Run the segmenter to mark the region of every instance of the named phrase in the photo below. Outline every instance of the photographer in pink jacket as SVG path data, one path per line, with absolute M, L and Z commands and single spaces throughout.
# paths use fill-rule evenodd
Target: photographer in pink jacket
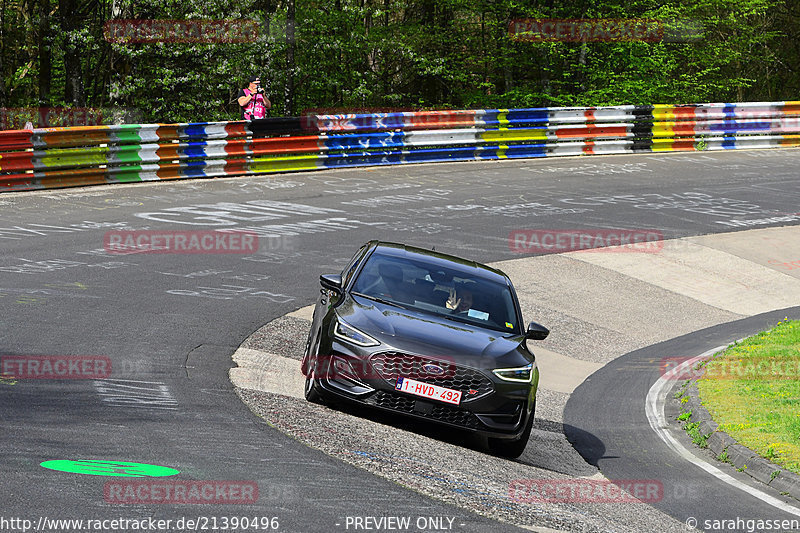
M 267 110 L 271 108 L 271 102 L 266 96 L 260 80 L 260 76 L 252 76 L 249 80 L 249 87 L 240 91 L 237 99 L 240 106 L 243 120 L 249 120 L 266 118 Z

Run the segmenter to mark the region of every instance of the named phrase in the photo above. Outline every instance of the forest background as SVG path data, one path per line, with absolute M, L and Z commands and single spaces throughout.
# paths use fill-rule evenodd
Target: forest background
M 0 0 L 0 108 L 57 107 L 136 109 L 138 121 L 167 123 L 239 119 L 236 96 L 251 74 L 259 74 L 273 103 L 272 116 L 294 116 L 309 112 L 380 111 L 407 110 L 797 100 L 800 93 L 800 1 L 791 0 L 179 0 Z M 644 19 L 661 21 L 679 36 L 654 42 L 632 41 L 579 42 L 518 40 L 509 31 L 509 22 L 527 18 L 576 19 Z M 188 42 L 123 43 L 108 38 L 108 21 L 138 19 L 254 21 L 258 36 L 248 42 Z

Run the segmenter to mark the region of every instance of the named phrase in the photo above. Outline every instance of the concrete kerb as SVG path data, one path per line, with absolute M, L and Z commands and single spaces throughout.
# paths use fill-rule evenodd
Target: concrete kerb
M 696 379 L 692 379 L 685 391 L 684 396 L 689 400 L 681 404 L 682 412 L 691 413 L 690 421 L 699 423 L 698 429 L 700 434 L 707 437 L 706 445 L 720 461 L 724 452 L 727 456 L 727 462 L 738 470 L 747 474 L 752 478 L 800 501 L 800 476 L 779 466 L 760 456 L 752 450 L 740 444 L 725 432 L 719 429 L 719 425 L 715 422 L 707 409 L 703 406 L 696 383 Z

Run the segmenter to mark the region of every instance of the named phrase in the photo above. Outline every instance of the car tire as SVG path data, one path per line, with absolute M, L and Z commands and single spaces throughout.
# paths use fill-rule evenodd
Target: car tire
M 304 395 L 306 400 L 312 403 L 322 404 L 323 402 L 322 396 L 320 394 L 313 378 L 311 377 L 307 377 L 305 382 L 304 391 Z
M 532 411 L 524 431 L 519 438 L 511 440 L 503 439 L 489 438 L 488 443 L 490 451 L 494 454 L 505 458 L 514 459 L 522 455 L 527 446 L 534 420 L 534 415 Z
M 313 331 L 310 331 L 306 342 L 304 351 L 303 356 L 301 360 L 301 372 L 305 375 L 310 375 L 311 372 L 308 366 L 311 358 L 310 354 L 313 335 Z

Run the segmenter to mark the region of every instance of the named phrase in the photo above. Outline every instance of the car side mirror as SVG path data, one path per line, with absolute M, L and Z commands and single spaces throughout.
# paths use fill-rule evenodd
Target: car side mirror
M 535 322 L 531 322 L 528 327 L 525 337 L 526 339 L 537 340 L 543 340 L 547 338 L 549 334 L 549 329 L 542 325 Z
M 320 283 L 323 288 L 333 291 L 339 294 L 342 292 L 342 279 L 341 275 L 337 274 L 324 274 L 320 276 Z

